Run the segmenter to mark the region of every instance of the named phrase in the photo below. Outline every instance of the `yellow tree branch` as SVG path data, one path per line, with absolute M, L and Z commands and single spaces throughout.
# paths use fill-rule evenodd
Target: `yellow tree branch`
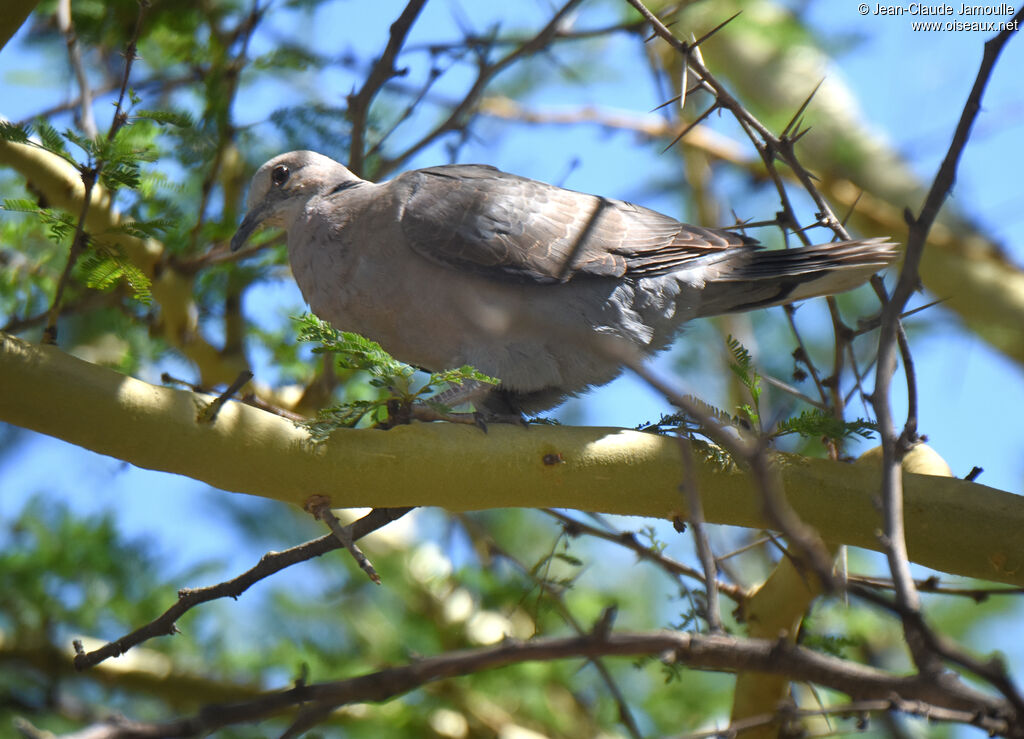
M 204 387 L 230 383 L 246 368 L 244 358 L 239 354 L 225 354 L 202 338 L 198 326 L 198 312 L 193 299 L 193 276 L 179 272 L 163 263 L 163 246 L 153 239 L 143 239 L 115 230 L 122 220 L 113 206 L 109 192 L 98 183 L 93 189 L 85 225 L 87 232 L 121 249 L 125 257 L 140 268 L 152 281 L 152 295 L 161 308 L 161 324 L 164 338 L 197 365 Z M 74 214 L 81 212 L 85 194 L 84 184 L 76 168 L 60 157 L 34 146 L 0 140 L 0 164 L 10 167 L 24 176 L 33 190 L 43 196 L 49 205 Z
M 687 515 L 678 487 L 682 470 L 676 441 L 655 435 L 612 428 L 533 427 L 526 429 L 497 423 L 486 434 L 476 427 L 441 423 L 404 426 L 389 430 L 340 430 L 320 446 L 310 442 L 305 432 L 284 419 L 238 403 L 227 403 L 212 424 L 198 420 L 202 407 L 212 397 L 156 386 L 70 356 L 55 347 L 34 345 L 0 333 L 0 419 L 145 468 L 179 473 L 224 489 L 302 505 L 311 494 L 327 495 L 336 507 L 428 505 L 463 511 L 502 507 L 555 507 L 667 518 Z M 1019 534 L 1024 527 L 1024 498 L 963 480 L 907 473 L 905 482 L 909 548 L 912 560 L 941 571 L 1024 586 L 1024 553 Z M 878 477 L 871 467 L 780 455 L 779 469 L 791 506 L 828 541 L 878 550 L 879 513 L 875 505 Z M 753 484 L 744 472 L 698 463 L 698 484 L 708 521 L 750 527 L 765 527 Z
M 6 0 L 3 11 L 0 15 L 0 50 L 4 49 L 7 43 L 20 28 L 37 5 L 39 0 Z
M 783 639 L 795 644 L 801 621 L 811 603 L 821 593 L 819 580 L 807 577 L 797 567 L 791 558 L 783 557 L 767 580 L 751 592 L 743 605 L 743 615 L 749 637 L 773 640 Z M 784 675 L 753 672 L 742 672 L 737 675 L 731 715 L 731 723 L 758 715 L 775 713 L 785 696 L 790 679 Z M 778 725 L 768 724 L 744 732 L 745 739 L 767 739 L 778 735 Z

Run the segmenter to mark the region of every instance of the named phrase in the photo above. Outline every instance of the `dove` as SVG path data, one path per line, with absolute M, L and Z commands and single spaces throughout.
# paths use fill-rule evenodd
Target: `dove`
M 247 212 L 230 244 L 237 251 L 260 225 L 284 228 L 292 274 L 312 311 L 338 329 L 372 338 L 397 359 L 432 372 L 468 365 L 501 380 L 498 387 L 487 385 L 465 392 L 479 412 L 500 416 L 539 412 L 617 376 L 631 357 L 646 358 L 666 348 L 689 320 L 777 305 L 852 290 L 897 258 L 897 246 L 883 237 L 772 250 L 733 230 L 688 225 L 650 209 L 619 200 L 577 192 L 476 164 L 454 164 L 408 171 L 380 184 L 363 180 L 336 161 L 312 151 L 293 151 L 272 158 L 256 171 L 247 197 Z

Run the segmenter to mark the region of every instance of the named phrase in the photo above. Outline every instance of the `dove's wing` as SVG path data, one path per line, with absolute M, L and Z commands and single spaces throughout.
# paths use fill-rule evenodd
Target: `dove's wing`
M 654 211 L 622 201 L 588 195 L 506 173 L 485 165 L 449 165 L 408 172 L 387 184 L 400 207 L 400 226 L 410 249 L 434 262 L 500 279 L 545 283 L 568 281 L 579 274 L 607 277 L 663 275 L 692 265 L 694 259 L 759 248 L 753 240 L 734 233 L 688 225 Z

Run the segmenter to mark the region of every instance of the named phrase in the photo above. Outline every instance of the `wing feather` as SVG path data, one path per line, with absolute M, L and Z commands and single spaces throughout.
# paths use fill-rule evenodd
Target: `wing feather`
M 545 283 L 566 281 L 578 275 L 614 277 L 660 275 L 687 267 L 693 260 L 740 247 L 757 248 L 756 241 L 735 233 L 687 225 L 649 209 L 626 202 L 584 194 L 509 174 L 485 165 L 450 165 L 406 172 L 387 185 L 399 203 L 401 227 L 410 248 L 434 262 L 496 278 Z

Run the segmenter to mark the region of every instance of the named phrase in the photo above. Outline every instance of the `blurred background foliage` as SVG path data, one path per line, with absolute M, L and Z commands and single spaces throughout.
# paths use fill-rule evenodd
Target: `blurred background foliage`
M 148 514 L 171 530 L 169 540 L 133 534 L 116 509 L 86 511 L 46 487 L 10 496 L 0 535 L 0 727 L 26 720 L 43 731 L 68 732 L 113 715 L 156 721 L 292 683 L 345 678 L 441 651 L 590 627 L 606 607 L 616 604 L 622 629 L 703 628 L 701 584 L 638 562 L 626 548 L 569 533 L 543 511 L 508 510 L 457 516 L 424 509 L 364 542 L 386 585 L 376 588 L 337 551 L 256 585 L 238 602 L 207 603 L 179 620 L 180 636 L 153 641 L 82 675 L 69 671 L 66 655 L 70 639 L 112 640 L 155 617 L 171 604 L 177 587 L 214 583 L 255 563 L 260 553 L 321 535 L 313 521 L 280 504 L 204 491 L 201 506 L 165 514 L 167 490 L 132 489 Z M 345 162 L 352 160 L 351 96 L 361 88 L 403 4 L 300 0 L 262 5 L 248 2 L 75 2 L 70 13 L 98 128 L 96 139 L 84 134 L 82 107 L 56 2 L 41 2 L 6 49 L 5 92 L 29 100 L 2 136 L 8 144 L 24 131 L 84 170 L 99 165 L 117 209 L 159 253 L 152 265 L 138 266 L 117 243 L 98 232 L 65 288 L 58 343 L 76 355 L 157 382 L 163 373 L 192 384 L 221 384 L 243 366 L 253 367 L 261 396 L 307 415 L 334 398 L 368 397 L 365 375 L 335 370 L 298 344 L 293 316 L 303 312 L 279 234 L 266 233 L 243 261 L 225 250 L 243 211 L 246 183 L 258 164 L 281 151 L 311 148 Z M 777 197 L 750 148 L 723 115 L 694 130 L 694 142 L 657 157 L 676 129 L 701 111 L 699 95 L 685 108 L 643 113 L 678 92 L 678 60 L 645 39 L 638 16 L 617 0 L 590 0 L 569 11 L 531 54 L 522 51 L 557 11 L 541 1 L 503 10 L 431 0 L 395 65 L 402 72 L 381 89 L 358 136 L 362 176 L 380 180 L 406 168 L 449 161 L 486 161 L 523 175 L 630 200 L 713 226 L 777 210 Z M 347 706 L 315 731 L 320 736 L 627 736 L 616 701 L 592 664 L 557 662 L 527 664 L 430 685 L 386 704 Z M 692 3 L 674 26 L 701 34 L 742 7 L 745 15 L 707 44 L 707 62 L 770 127 L 782 128 L 816 82 L 831 54 L 860 44 L 856 34 L 836 32 L 826 38 L 807 20 L 811 3 Z M 804 155 L 839 210 L 859 202 L 852 223 L 867 236 L 891 234 L 922 188 L 907 165 L 864 127 L 840 82 L 819 92 Z M 67 256 L 76 223 L 46 201 L 18 167 L 0 166 L 0 192 L 10 201 L 0 219 L 0 326 L 38 340 Z M 778 312 L 724 318 L 687 327 L 687 339 L 664 365 L 699 384 L 699 395 L 733 414 L 750 397 L 730 369 L 726 334 L 738 335 L 753 352 L 760 372 L 808 388 L 788 322 Z M 655 660 L 606 664 L 643 735 L 660 736 L 725 724 L 733 677 L 665 667 Z M 822 598 L 805 621 L 804 642 L 897 670 L 908 667 L 898 622 L 877 612 Z M 927 598 L 929 620 L 943 633 L 966 640 L 1006 623 L 1016 606 L 1010 598 L 967 599 Z M 718 555 L 761 542 L 724 563 L 726 579 L 748 588 L 769 575 L 780 554 L 760 533 L 718 528 L 711 539 Z M 973 239 L 968 257 L 951 247 L 938 284 L 974 279 L 954 260 L 1009 261 L 962 213 L 945 226 Z M 650 548 L 693 563 L 692 543 L 666 526 L 576 516 L 610 532 L 634 529 Z M 817 366 L 831 367 L 833 325 L 809 305 L 800 332 Z M 991 323 L 983 306 L 953 307 L 968 327 L 986 323 L 982 338 L 1016 361 L 1020 337 Z M 768 390 L 760 414 L 772 424 L 808 408 L 787 394 Z M 114 145 L 103 147 L 124 79 L 126 47 L 138 49 Z M 868 727 L 881 736 L 944 732 L 914 720 L 892 718 Z M 122 470 L 113 462 L 98 467 L 73 495 L 103 490 Z M 29 444 L 24 431 L 3 427 L 0 454 L 13 461 Z M 839 299 L 844 316 L 869 316 L 874 299 L 862 291 Z M 286 728 L 288 718 L 222 732 L 222 736 L 267 736 Z M 569 424 L 603 417 L 576 401 L 557 416 Z M 787 436 L 783 448 L 822 455 L 820 439 Z M 632 426 L 657 421 L 656 405 L 633 406 Z M 879 570 L 875 555 L 853 552 L 851 571 Z M 856 362 L 864 369 L 873 357 L 870 339 L 854 343 Z M 928 313 L 912 327 L 912 339 L 949 315 Z M 840 382 L 846 394 L 855 389 L 848 362 Z M 868 413 L 853 393 L 848 418 Z M 726 609 L 729 628 L 743 634 L 744 626 Z M 813 221 L 809 203 L 800 201 L 797 213 Z

